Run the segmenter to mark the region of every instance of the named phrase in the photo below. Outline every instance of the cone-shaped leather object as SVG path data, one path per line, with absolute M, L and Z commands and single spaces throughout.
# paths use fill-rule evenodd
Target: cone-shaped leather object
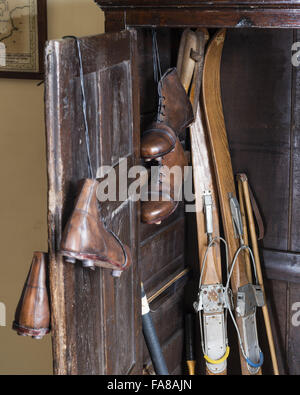
M 171 68 L 165 73 L 158 84 L 159 105 L 158 108 L 157 118 L 143 134 L 141 144 L 141 156 L 146 159 L 152 159 L 166 154 L 175 148 L 176 141 L 176 137 L 186 129 L 194 120 L 194 116 L 192 106 L 189 98 L 178 76 L 176 68 Z
M 180 193 L 182 189 L 182 184 L 184 177 L 184 166 L 187 166 L 187 160 L 182 145 L 177 137 L 176 142 L 175 149 L 161 158 L 159 166 L 157 166 L 158 176 L 155 183 L 152 183 L 151 189 L 148 194 L 148 201 L 143 201 L 141 204 L 141 218 L 143 222 L 150 224 L 159 223 L 171 215 L 176 209 L 179 203 L 180 197 Z
M 50 331 L 50 313 L 48 293 L 46 282 L 47 274 L 47 254 L 42 252 L 34 252 L 33 258 L 29 273 L 26 280 L 20 300 L 17 307 L 13 324 L 13 329 L 16 330 L 19 335 L 27 336 L 31 336 L 36 339 L 40 339 Z
M 98 208 L 98 201 L 96 195 L 97 186 L 99 185 L 97 180 L 91 179 L 86 179 L 81 182 L 81 188 L 77 198 L 73 212 L 64 229 L 60 248 L 62 254 L 68 262 L 74 263 L 78 260 L 82 261 L 82 265 L 93 269 L 96 266 L 113 269 L 116 276 L 127 268 L 131 263 L 131 256 L 129 248 L 123 245 L 116 235 L 106 229 L 100 218 Z

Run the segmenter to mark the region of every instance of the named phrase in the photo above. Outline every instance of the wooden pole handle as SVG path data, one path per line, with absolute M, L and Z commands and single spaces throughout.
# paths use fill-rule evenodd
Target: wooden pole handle
M 255 226 L 253 213 L 250 199 L 248 181 L 246 174 L 240 174 L 238 177 L 242 184 L 243 188 L 244 195 L 247 213 L 249 225 L 252 247 L 254 257 L 255 261 L 258 281 L 265 295 L 262 272 L 261 267 Z M 273 367 L 274 375 L 279 375 L 279 372 L 272 331 L 267 304 L 265 304 L 262 308 L 266 329 L 269 345 L 270 351 Z
M 192 50 L 196 51 L 197 47 L 197 37 L 195 33 L 191 30 L 186 30 L 184 39 L 182 43 L 184 43 L 184 48 L 181 47 L 179 54 L 177 63 L 178 65 L 177 69 L 180 80 L 187 94 L 188 94 L 189 89 L 193 75 L 195 65 L 195 61 L 190 56 Z
M 240 178 L 238 178 L 238 187 L 239 201 L 242 220 L 243 225 L 244 241 L 246 245 L 249 245 L 249 241 L 248 234 L 246 217 L 244 200 L 242 183 Z M 247 274 L 249 282 L 251 283 L 253 282 L 252 277 L 251 266 L 250 255 L 248 250 L 244 250 L 245 259 L 246 263 Z
M 184 30 L 181 36 L 179 48 L 178 52 L 177 63 L 176 67 L 177 69 L 178 75 L 180 78 L 182 67 L 183 58 L 184 48 L 185 50 L 186 37 L 190 30 L 189 28 L 188 28 Z

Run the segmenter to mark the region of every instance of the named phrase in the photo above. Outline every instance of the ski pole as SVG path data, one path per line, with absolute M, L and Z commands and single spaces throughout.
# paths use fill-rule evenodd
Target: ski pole
M 263 279 L 259 255 L 258 246 L 255 227 L 252 209 L 249 192 L 249 188 L 248 181 L 246 174 L 242 173 L 238 175 L 238 179 L 242 183 L 243 189 L 249 225 L 253 252 L 255 260 L 257 273 L 258 282 L 262 289 L 265 296 L 265 293 Z M 266 329 L 269 345 L 272 362 L 273 366 L 274 374 L 279 375 L 277 360 L 274 343 L 270 321 L 268 309 L 266 302 L 262 308 Z
M 244 241 L 247 246 L 249 243 L 247 227 L 246 217 L 244 200 L 243 191 L 243 187 L 239 179 L 238 180 L 238 189 L 239 199 L 240 209 L 243 227 L 244 237 Z M 245 256 L 246 266 L 248 279 L 252 284 L 252 276 L 250 258 L 248 249 L 244 251 Z
M 145 340 L 152 362 L 155 371 L 157 375 L 169 375 L 169 374 L 163 354 L 161 348 L 151 316 L 148 302 L 147 297 L 145 293 L 143 283 L 141 283 L 142 310 L 142 324 L 143 332 Z
M 185 333 L 186 355 L 186 363 L 188 368 L 189 374 L 190 375 L 195 375 L 195 368 L 196 362 L 194 354 L 194 324 L 193 315 L 190 313 L 186 315 L 185 320 Z

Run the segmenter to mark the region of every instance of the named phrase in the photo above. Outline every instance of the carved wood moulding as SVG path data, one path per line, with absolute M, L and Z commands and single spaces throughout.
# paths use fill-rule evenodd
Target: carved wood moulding
M 186 1 L 151 0 L 147 1 L 135 0 L 119 0 L 115 1 L 109 0 L 94 0 L 104 11 L 107 19 L 115 19 L 122 20 L 123 26 L 147 27 L 147 26 L 170 27 L 206 26 L 214 28 L 227 27 L 241 28 L 245 27 L 264 28 L 296 28 L 300 27 L 300 1 L 278 0 L 267 0 L 263 1 L 253 0 L 240 0 L 236 1 L 220 0 L 208 1 L 204 0 Z

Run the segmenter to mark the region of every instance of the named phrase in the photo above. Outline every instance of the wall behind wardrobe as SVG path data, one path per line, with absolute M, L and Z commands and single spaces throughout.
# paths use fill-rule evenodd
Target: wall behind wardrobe
M 28 271 L 31 263 L 32 253 L 36 250 L 47 251 L 47 185 L 44 113 L 44 85 L 37 86 L 38 81 L 30 80 L 0 79 L 0 172 L 1 182 L 0 205 L 0 244 L 1 252 L 0 275 L 0 303 L 6 307 L 6 326 L 0 326 L 0 374 L 52 374 L 52 362 L 51 339 L 49 334 L 42 340 L 34 340 L 28 337 L 19 337 L 11 328 L 15 309 Z M 48 14 L 48 38 L 53 39 L 68 35 L 82 36 L 102 33 L 104 29 L 104 14 L 92 0 L 48 0 L 47 10 Z

